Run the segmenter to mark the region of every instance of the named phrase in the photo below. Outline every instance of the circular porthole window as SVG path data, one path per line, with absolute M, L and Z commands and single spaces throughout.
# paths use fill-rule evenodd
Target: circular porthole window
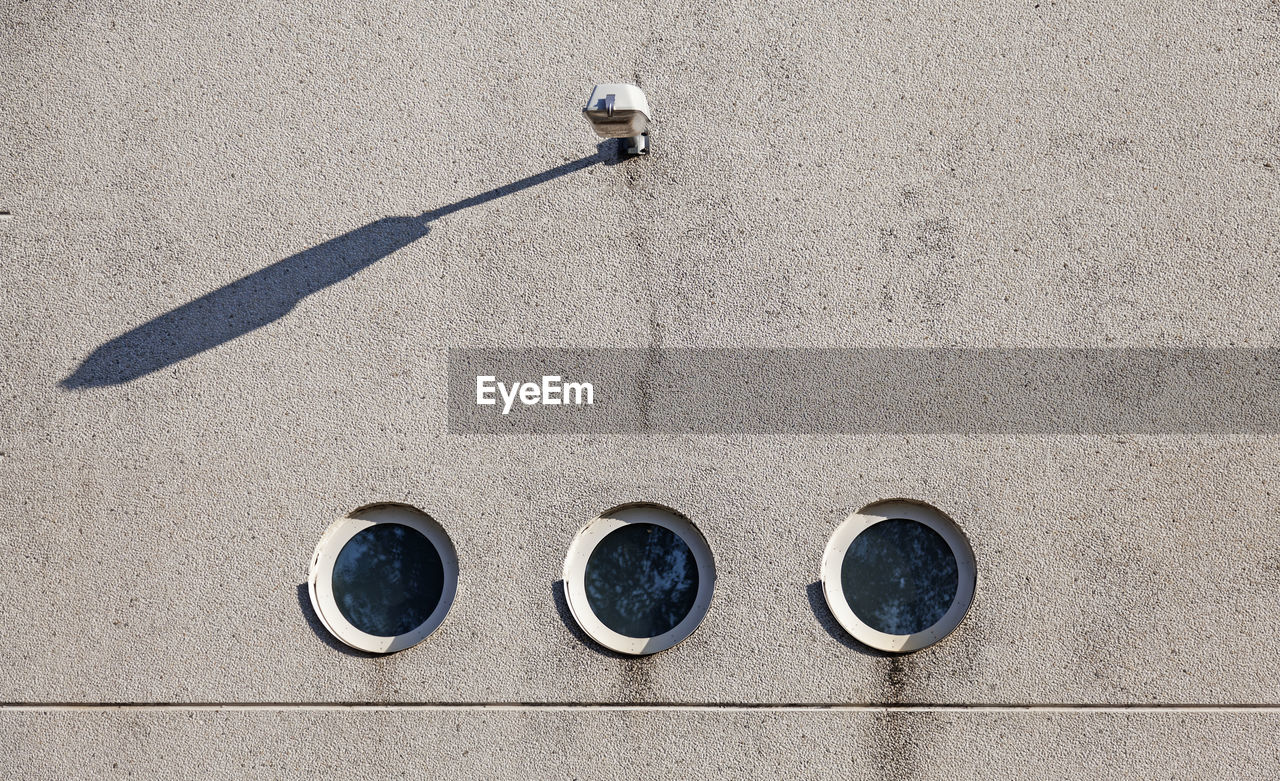
M 456 552 L 444 529 L 426 514 L 407 505 L 381 504 L 362 508 L 335 522 L 326 530 L 315 551 L 308 579 L 312 606 L 327 630 L 343 643 L 360 650 L 377 653 L 391 653 L 412 646 L 431 634 L 443 621 L 453 601 L 456 590 L 458 570 Z
M 925 504 L 902 500 L 875 503 L 849 516 L 831 536 L 822 559 L 821 578 L 826 601 L 836 619 L 854 638 L 871 647 L 888 652 L 912 652 L 943 639 L 961 623 L 971 604 L 976 586 L 976 566 L 973 552 L 963 532 L 948 516 Z
M 643 655 L 668 649 L 692 634 L 707 612 L 714 591 L 715 571 L 712 553 L 704 537 L 688 519 L 669 509 L 648 505 L 632 505 L 618 508 L 588 523 L 574 538 L 565 561 L 563 580 L 566 599 L 573 617 L 586 634 L 606 648 L 626 654 Z

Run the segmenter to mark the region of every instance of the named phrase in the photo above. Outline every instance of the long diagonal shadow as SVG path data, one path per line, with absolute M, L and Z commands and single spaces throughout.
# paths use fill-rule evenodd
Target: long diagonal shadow
M 472 197 L 411 217 L 385 217 L 270 265 L 182 305 L 98 346 L 72 373 L 58 383 L 66 391 L 123 384 L 165 368 L 237 338 L 282 318 L 306 297 L 341 281 L 427 235 L 432 220 L 500 198 L 599 163 L 611 164 L 621 161 L 615 144 L 605 143 L 593 154 Z

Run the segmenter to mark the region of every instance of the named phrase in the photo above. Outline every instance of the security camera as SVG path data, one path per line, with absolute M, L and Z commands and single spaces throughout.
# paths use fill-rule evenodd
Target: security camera
M 591 122 L 596 133 L 603 138 L 622 138 L 628 141 L 625 151 L 633 156 L 649 154 L 648 131 L 650 116 L 648 103 L 644 93 L 638 86 L 627 84 L 601 84 L 595 86 L 583 110 L 584 116 Z

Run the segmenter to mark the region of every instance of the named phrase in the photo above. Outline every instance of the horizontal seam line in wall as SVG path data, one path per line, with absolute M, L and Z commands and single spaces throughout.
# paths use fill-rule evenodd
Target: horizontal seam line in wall
M 875 704 L 801 703 L 777 704 L 731 703 L 545 703 L 539 702 L 431 703 L 307 702 L 203 702 L 181 703 L 77 702 L 0 702 L 0 711 L 335 711 L 362 712 L 401 711 L 659 711 L 712 712 L 841 712 L 864 713 L 902 712 L 1080 713 L 1124 713 L 1225 712 L 1280 713 L 1280 705 L 1264 704 L 1136 704 L 968 704 L 946 703 Z

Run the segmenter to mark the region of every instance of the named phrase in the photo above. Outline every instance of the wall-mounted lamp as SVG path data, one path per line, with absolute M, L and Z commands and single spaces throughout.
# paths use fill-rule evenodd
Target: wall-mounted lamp
M 651 119 L 646 95 L 638 86 L 627 84 L 601 84 L 595 86 L 583 110 L 584 115 L 591 123 L 596 133 L 603 138 L 622 138 L 628 140 L 623 150 L 628 154 L 635 156 L 649 154 L 648 126 Z

